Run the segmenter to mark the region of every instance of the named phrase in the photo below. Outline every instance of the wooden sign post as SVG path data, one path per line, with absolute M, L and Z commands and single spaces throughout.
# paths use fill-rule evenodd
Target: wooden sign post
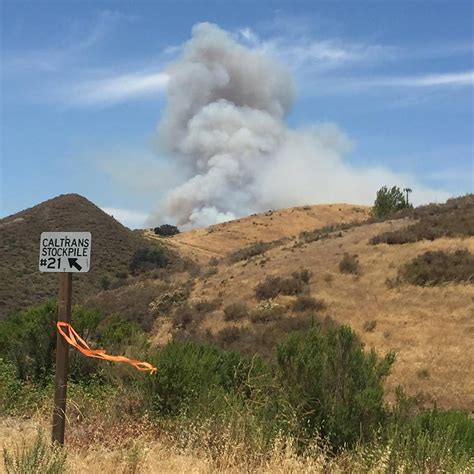
M 39 268 L 41 272 L 60 272 L 59 284 L 57 321 L 71 323 L 72 273 L 79 273 L 88 272 L 90 267 L 91 237 L 90 232 L 42 232 L 40 241 Z M 66 409 L 69 346 L 58 331 L 57 335 L 54 404 L 52 426 L 52 442 L 64 445 Z
M 67 343 L 62 336 L 57 332 L 56 355 L 56 363 L 55 382 L 54 403 L 52 427 L 52 441 L 63 445 L 64 443 L 66 404 L 69 347 Z M 70 323 L 71 319 L 72 274 L 73 273 L 60 273 L 59 278 L 58 310 L 57 315 L 58 321 L 64 321 Z

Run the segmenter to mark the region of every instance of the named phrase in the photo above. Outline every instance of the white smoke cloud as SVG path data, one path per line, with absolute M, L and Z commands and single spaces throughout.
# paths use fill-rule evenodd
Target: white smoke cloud
M 381 168 L 356 169 L 344 160 L 344 156 L 351 147 L 351 142 L 335 125 L 325 124 L 302 130 L 290 129 L 284 121 L 291 107 L 294 96 L 294 86 L 289 71 L 257 50 L 248 48 L 236 42 L 232 36 L 215 25 L 203 23 L 193 27 L 191 40 L 185 44 L 181 58 L 168 69 L 168 100 L 166 110 L 157 132 L 160 146 L 180 167 L 184 181 L 169 192 L 165 201 L 151 218 L 152 223 L 166 220 L 185 227 L 204 226 L 272 208 L 322 202 L 340 202 L 371 203 L 378 187 L 394 184 L 415 188 L 419 200 L 446 199 L 446 194 L 425 189 L 412 178 Z

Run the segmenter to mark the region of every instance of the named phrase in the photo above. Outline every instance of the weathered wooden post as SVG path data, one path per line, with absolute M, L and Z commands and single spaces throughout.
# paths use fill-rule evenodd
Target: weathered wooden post
M 42 232 L 40 242 L 39 266 L 40 272 L 60 272 L 59 284 L 57 321 L 71 323 L 72 273 L 88 272 L 90 267 L 91 237 L 90 232 Z M 64 445 L 66 411 L 67 385 L 69 354 L 69 347 L 66 340 L 57 332 L 54 404 L 52 424 L 52 441 Z
M 56 346 L 56 361 L 55 382 L 54 403 L 52 427 L 52 441 L 64 445 L 65 422 L 66 410 L 67 383 L 69 354 L 69 346 L 62 336 L 58 332 Z M 72 273 L 60 273 L 59 278 L 58 310 L 57 315 L 57 320 L 70 323 L 71 317 L 72 276 Z

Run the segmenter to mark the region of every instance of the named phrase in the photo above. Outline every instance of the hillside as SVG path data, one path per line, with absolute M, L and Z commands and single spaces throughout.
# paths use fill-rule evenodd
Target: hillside
M 143 281 L 133 286 L 103 293 L 94 299 L 94 304 L 117 311 L 115 301 L 140 301 L 141 308 L 155 321 L 154 342 L 160 345 L 172 338 L 194 338 L 211 340 L 224 347 L 251 352 L 272 353 L 275 343 L 292 330 L 307 327 L 314 318 L 324 324 L 348 324 L 356 330 L 367 348 L 375 348 L 380 354 L 392 350 L 398 352 L 397 361 L 387 384 L 392 398 L 396 385 L 403 384 L 411 395 L 417 395 L 428 404 L 435 401 L 441 406 L 474 409 L 474 354 L 472 350 L 474 339 L 474 286 L 469 283 L 446 283 L 440 286 L 416 286 L 405 284 L 392 284 L 402 266 L 424 252 L 441 250 L 450 251 L 465 249 L 474 252 L 471 217 L 474 210 L 472 195 L 443 206 L 434 206 L 408 213 L 396 220 L 348 226 L 310 242 L 298 237 L 299 232 L 365 217 L 368 210 L 345 205 L 316 206 L 278 211 L 184 233 L 164 241 L 187 255 L 194 255 L 197 260 L 208 263 L 197 277 L 182 275 L 172 278 Z M 324 303 L 315 311 L 295 309 L 296 296 L 279 295 L 266 302 L 257 300 L 255 288 L 269 276 L 285 278 L 305 269 L 310 275 L 307 293 Z M 396 230 L 401 235 L 423 215 L 432 221 L 433 229 L 418 225 L 424 233 L 443 226 L 432 220 L 441 215 L 446 226 L 459 225 L 466 230 L 466 235 L 436 238 L 397 245 L 372 245 L 368 242 L 375 236 Z M 254 241 L 274 241 L 273 245 L 258 254 L 233 263 L 226 255 Z M 358 255 L 360 270 L 358 275 L 342 274 L 338 267 L 344 252 Z M 243 314 L 224 318 L 224 309 L 235 302 L 247 306 Z
M 366 219 L 369 215 L 370 208 L 366 206 L 357 206 L 345 204 L 329 204 L 298 207 L 268 211 L 262 214 L 258 214 L 204 228 L 195 229 L 181 233 L 170 238 L 166 238 L 166 242 L 182 254 L 204 262 L 213 257 L 221 257 L 244 246 L 260 241 L 268 242 L 286 238 L 295 237 L 302 231 L 318 228 L 330 224 L 338 224 L 343 222 L 360 221 Z M 150 230 L 145 234 L 151 238 L 161 239 Z
M 121 273 L 127 273 L 132 256 L 136 250 L 147 244 L 141 236 L 125 227 L 85 198 L 76 194 L 66 194 L 55 198 L 0 220 L 0 279 L 2 283 L 0 287 L 0 320 L 11 312 L 47 298 L 57 296 L 58 274 L 40 273 L 38 269 L 38 258 L 40 235 L 42 231 L 90 231 L 92 235 L 92 257 L 90 273 L 74 276 L 74 301 L 78 301 L 84 297 L 100 290 L 102 277 L 106 276 L 112 278 Z

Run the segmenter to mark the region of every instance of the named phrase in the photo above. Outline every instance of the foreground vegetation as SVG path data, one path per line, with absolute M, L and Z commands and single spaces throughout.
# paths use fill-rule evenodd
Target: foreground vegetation
M 269 360 L 220 349 L 213 345 L 191 341 L 174 341 L 159 349 L 150 347 L 147 335 L 138 325 L 120 320 L 104 319 L 100 313 L 76 307 L 72 318 L 76 329 L 90 341 L 109 350 L 148 360 L 158 367 L 158 373 L 152 376 L 137 372 L 127 366 L 94 361 L 73 353 L 69 391 L 67 442 L 73 458 L 75 450 L 123 445 L 137 470 L 153 471 L 154 453 L 143 446 L 166 445 L 166 449 L 207 460 L 203 470 L 282 471 L 281 462 L 291 463 L 290 471 L 336 469 L 348 472 L 375 470 L 379 472 L 467 472 L 474 467 L 474 422 L 464 412 L 422 408 L 399 388 L 396 403 L 389 407 L 384 400 L 383 384 L 395 359 L 392 353 L 382 356 L 365 351 L 354 332 L 348 327 L 323 327 L 314 322 L 308 330 L 294 332 L 275 348 L 273 357 Z M 0 409 L 5 415 L 17 417 L 49 417 L 51 399 L 54 340 L 54 302 L 49 302 L 20 313 L 0 324 Z M 41 462 L 41 466 L 55 465 L 59 473 L 64 463 L 56 450 L 50 450 L 39 435 L 33 444 L 5 449 L 4 458 L 8 472 L 26 472 L 14 466 L 28 465 L 30 472 L 35 472 L 28 463 Z M 301 304 L 316 304 L 306 298 Z M 142 448 L 137 447 L 137 438 L 142 441 Z

